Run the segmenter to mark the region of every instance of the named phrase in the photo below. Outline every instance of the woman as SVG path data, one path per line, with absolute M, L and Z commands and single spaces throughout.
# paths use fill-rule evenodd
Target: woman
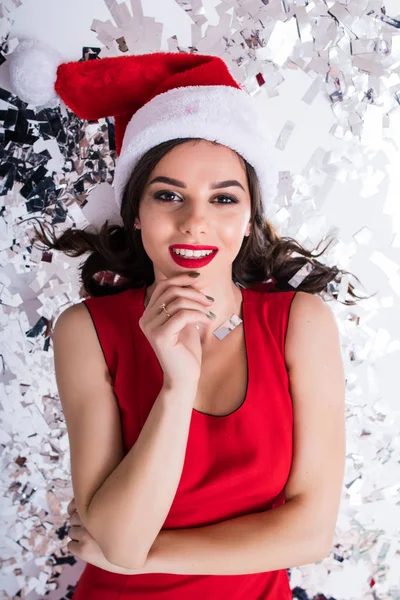
M 171 64 L 182 69 L 184 85 L 161 86 L 134 115 L 125 130 L 116 122 L 119 156 L 114 183 L 123 226 L 103 225 L 99 234 L 69 230 L 58 239 L 36 233 L 47 246 L 77 256 L 90 251 L 81 272 L 88 299 L 63 311 L 54 328 L 54 346 L 57 383 L 69 434 L 74 498 L 71 537 L 96 552 L 96 560 L 81 554 L 88 563 L 75 590 L 74 599 L 171 598 L 235 598 L 281 600 L 292 597 L 286 568 L 322 559 L 329 551 L 335 528 L 344 468 L 344 375 L 337 329 L 330 309 L 316 294 L 337 278 L 339 270 L 322 265 L 294 241 L 280 239 L 266 218 L 268 167 L 252 113 L 237 111 L 242 95 L 219 61 L 206 78 L 206 56 L 154 55 L 155 65 L 166 59 L 169 80 Z M 213 253 L 203 258 L 178 256 L 175 250 L 206 245 Z M 108 271 L 123 277 L 123 284 L 102 285 L 98 275 Z M 289 283 L 305 264 L 310 272 L 295 291 Z M 81 65 L 74 74 L 80 77 L 85 69 L 98 77 L 100 65 Z M 68 76 L 74 94 L 78 93 L 65 64 L 56 77 Z M 237 90 L 213 90 L 217 71 L 223 85 Z M 214 118 L 221 106 L 231 118 Z M 236 137 L 231 138 L 232 122 L 239 124 Z M 146 81 L 161 74 L 146 70 Z M 157 143 L 149 146 L 149 131 Z M 197 76 L 200 89 L 192 92 Z M 182 135 L 186 128 L 197 135 Z M 66 91 L 57 79 L 56 89 Z M 71 106 L 79 106 L 66 94 Z

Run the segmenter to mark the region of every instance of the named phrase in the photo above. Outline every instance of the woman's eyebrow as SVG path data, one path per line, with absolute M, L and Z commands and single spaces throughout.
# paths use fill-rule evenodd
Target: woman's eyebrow
M 154 183 L 159 182 L 170 184 L 179 187 L 186 189 L 186 186 L 184 182 L 168 177 L 164 176 L 158 176 L 150 181 L 149 186 Z M 244 187 L 236 180 L 225 180 L 227 181 L 215 182 L 210 185 L 210 189 L 216 189 L 228 187 L 235 186 L 239 187 L 245 191 Z

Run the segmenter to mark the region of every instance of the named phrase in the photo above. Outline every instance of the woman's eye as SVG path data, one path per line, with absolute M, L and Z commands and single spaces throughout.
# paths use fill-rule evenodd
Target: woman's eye
M 170 201 L 162 197 L 165 196 L 175 196 L 177 195 L 172 192 L 160 192 L 156 194 L 155 193 L 153 197 L 156 199 L 158 199 L 165 202 L 166 202 Z
M 161 192 L 155 193 L 153 197 L 163 202 L 169 202 L 170 200 L 163 198 L 166 196 L 174 196 L 178 198 L 178 197 L 175 193 L 168 191 L 165 191 Z M 222 199 L 226 199 L 230 201 L 228 202 L 219 202 L 217 203 L 224 204 L 229 204 L 238 203 L 238 201 L 236 198 L 224 195 L 220 195 L 216 197 L 217 200 Z

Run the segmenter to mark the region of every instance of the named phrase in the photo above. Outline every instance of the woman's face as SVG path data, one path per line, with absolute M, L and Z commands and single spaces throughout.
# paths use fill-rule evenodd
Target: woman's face
M 216 246 L 218 251 L 211 262 L 197 270 L 203 275 L 202 282 L 209 283 L 227 275 L 231 279 L 233 262 L 239 251 L 244 237 L 250 233 L 251 203 L 245 168 L 236 154 L 230 149 L 222 145 L 215 145 L 205 140 L 198 142 L 190 141 L 177 146 L 161 159 L 150 175 L 143 192 L 139 207 L 139 218 L 136 222 L 141 231 L 142 242 L 146 252 L 153 263 L 156 281 L 165 277 L 169 278 L 188 271 L 188 268 L 179 266 L 171 257 L 169 247 L 173 245 L 186 244 Z M 240 185 L 233 185 L 232 180 L 219 189 L 211 189 L 214 182 L 225 182 L 235 179 Z M 177 180 L 173 183 L 161 182 L 151 182 L 158 177 L 167 177 Z

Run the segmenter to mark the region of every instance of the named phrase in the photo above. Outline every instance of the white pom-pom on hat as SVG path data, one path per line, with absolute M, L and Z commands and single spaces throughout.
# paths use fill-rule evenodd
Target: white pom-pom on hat
M 43 42 L 31 39 L 28 39 L 21 42 L 8 58 L 10 77 L 13 88 L 13 90 L 19 98 L 31 105 L 38 107 L 44 106 L 54 108 L 60 103 L 60 98 L 57 94 L 54 87 L 57 77 L 57 67 L 64 62 L 63 57 L 55 50 Z

